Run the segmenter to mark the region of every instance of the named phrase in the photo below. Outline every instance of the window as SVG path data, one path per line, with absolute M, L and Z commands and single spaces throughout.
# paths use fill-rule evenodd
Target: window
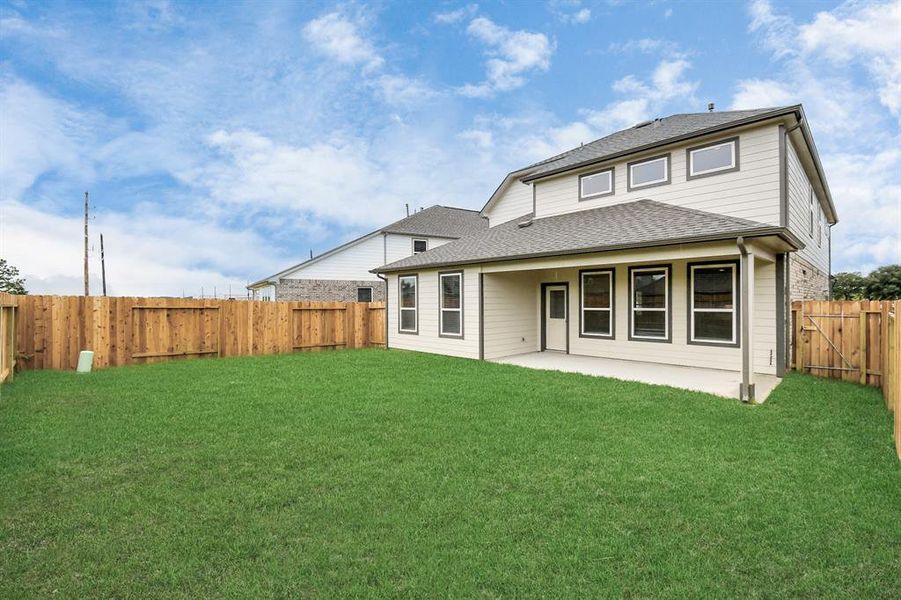
M 554 319 L 566 319 L 566 292 L 563 290 L 550 290 L 549 299 L 549 318 Z
M 730 344 L 738 345 L 737 294 L 737 263 L 722 263 L 724 264 L 689 265 L 690 290 L 689 307 L 689 321 L 690 342 L 695 343 Z
M 372 297 L 373 287 L 357 287 L 357 302 L 372 302 Z
M 822 247 L 823 235 L 823 216 L 821 212 L 820 212 L 817 219 L 818 229 L 818 233 L 817 237 L 818 243 L 818 247 Z
M 589 199 L 609 195 L 614 193 L 614 170 L 613 168 L 599 172 L 583 175 L 579 177 L 580 187 L 580 200 Z
M 644 340 L 669 341 L 669 298 L 670 294 L 669 285 L 669 266 L 654 267 L 630 268 L 630 295 L 631 299 L 630 322 L 630 339 Z
M 581 273 L 580 289 L 581 309 L 581 335 L 595 337 L 613 337 L 613 322 L 614 274 L 613 270 L 604 270 L 602 271 L 590 271 Z
M 629 182 L 628 186 L 630 190 L 634 189 L 666 184 L 670 182 L 669 161 L 669 155 L 665 155 L 633 163 L 629 163 L 628 168 Z
M 418 275 L 399 276 L 399 331 L 403 333 L 418 333 Z
M 414 239 L 412 243 L 413 245 L 413 253 L 414 255 L 422 253 L 427 251 L 428 247 L 428 241 L 421 239 Z
M 439 302 L 440 311 L 439 318 L 439 332 L 440 336 L 462 337 L 463 333 L 462 326 L 462 282 L 463 276 L 461 272 L 439 274 L 439 291 L 440 295 Z
M 809 232 L 812 239 L 814 235 L 814 192 L 811 186 L 809 193 Z
M 738 170 L 738 137 L 688 149 L 688 179 Z

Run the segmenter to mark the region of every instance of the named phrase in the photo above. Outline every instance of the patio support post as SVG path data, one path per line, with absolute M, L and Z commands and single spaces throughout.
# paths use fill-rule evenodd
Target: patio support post
M 741 340 L 742 362 L 742 382 L 740 388 L 740 399 L 745 402 L 750 402 L 754 400 L 753 365 L 753 347 L 752 328 L 754 310 L 753 303 L 754 295 L 753 291 L 754 273 L 754 256 L 752 250 L 745 246 L 743 237 L 738 237 L 737 244 L 741 255 L 740 264 L 741 286 Z

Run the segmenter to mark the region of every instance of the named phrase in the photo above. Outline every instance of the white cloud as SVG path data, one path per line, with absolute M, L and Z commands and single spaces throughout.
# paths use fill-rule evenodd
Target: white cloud
M 842 7 L 835 12 L 819 12 L 811 23 L 803 25 L 798 30 L 804 54 L 817 56 L 841 64 L 856 62 L 868 70 L 878 84 L 880 101 L 897 117 L 901 117 L 901 1 L 858 7 L 854 5 Z
M 76 181 L 85 181 L 92 175 L 92 165 L 84 156 L 93 146 L 91 132 L 93 119 L 89 115 L 81 113 L 67 103 L 44 95 L 33 86 L 10 76 L 0 77 L 0 177 L 0 193 L 3 199 L 16 198 L 33 185 L 39 176 L 50 169 L 60 170 Z
M 139 206 L 129 213 L 101 213 L 91 224 L 92 246 L 96 246 L 99 234 L 104 233 L 108 292 L 113 295 L 191 295 L 199 295 L 201 285 L 209 295 L 215 285 L 219 294 L 227 292 L 229 285 L 235 294 L 243 294 L 246 281 L 242 274 L 257 271 L 275 271 L 287 258 L 275 251 L 266 240 L 250 232 L 225 229 L 207 221 L 165 216 L 152 207 Z M 78 294 L 82 292 L 82 221 L 80 216 L 63 216 L 13 201 L 0 204 L 0 253 L 23 272 L 29 291 L 36 293 Z M 91 254 L 90 265 L 92 290 L 99 290 L 99 253 L 95 247 Z
M 433 20 L 437 23 L 444 24 L 452 24 L 460 22 L 465 19 L 469 18 L 476 14 L 478 10 L 478 4 L 470 4 L 455 10 L 437 13 L 433 16 Z
M 582 6 L 582 0 L 551 0 L 548 6 L 549 9 L 561 22 L 569 24 L 583 24 L 591 21 L 591 9 Z
M 840 220 L 833 232 L 833 269 L 867 271 L 879 265 L 897 261 L 901 251 L 901 141 L 897 134 L 897 121 L 901 112 L 901 2 L 866 3 L 848 2 L 831 11 L 820 11 L 808 23 L 797 23 L 792 17 L 776 12 L 767 0 L 757 0 L 750 5 L 750 29 L 772 55 L 774 65 L 768 78 L 739 80 L 733 99 L 733 108 L 749 108 L 803 102 L 817 142 Z
M 772 107 L 797 103 L 801 101 L 797 89 L 777 80 L 750 79 L 738 81 L 738 88 L 733 98 L 731 107 L 733 110 Z
M 485 53 L 489 57 L 486 63 L 486 81 L 479 84 L 466 84 L 458 90 L 462 95 L 472 97 L 488 97 L 499 91 L 508 91 L 522 86 L 526 83 L 525 74 L 531 71 L 548 71 L 555 45 L 544 34 L 525 31 L 513 31 L 497 24 L 485 17 L 477 17 L 471 21 L 466 31 L 485 46 Z
M 608 46 L 608 51 L 617 54 L 637 53 L 648 54 L 656 52 L 665 52 L 676 53 L 678 50 L 678 45 L 668 40 L 657 38 L 642 38 L 638 39 L 634 39 L 623 42 L 611 42 Z
M 334 12 L 322 16 L 307 23 L 303 30 L 306 39 L 321 52 L 341 63 L 353 65 L 362 65 L 371 69 L 380 67 L 384 64 L 384 60 L 372 43 L 363 36 L 360 31 L 360 23 L 338 12 Z

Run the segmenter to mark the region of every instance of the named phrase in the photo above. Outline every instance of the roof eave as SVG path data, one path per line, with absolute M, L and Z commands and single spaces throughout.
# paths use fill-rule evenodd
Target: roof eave
M 584 161 L 549 171 L 525 176 L 521 178 L 522 183 L 527 183 L 585 167 L 653 149 L 659 147 L 751 124 L 795 113 L 799 119 L 803 116 L 802 106 L 798 104 L 781 108 L 768 112 L 738 120 L 669 138 L 600 157 Z
M 459 261 L 445 261 L 419 265 L 405 265 L 394 267 L 389 264 L 369 271 L 376 274 L 402 272 L 410 272 L 455 266 L 513 261 L 597 253 L 668 246 L 673 245 L 712 242 L 737 239 L 738 237 L 755 238 L 774 236 L 778 237 L 797 250 L 803 249 L 806 245 L 785 227 L 773 226 L 755 228 L 743 231 L 672 239 L 666 239 L 637 244 L 620 244 L 565 251 L 543 252 L 483 259 L 474 259 Z
M 831 215 L 830 223 L 834 226 L 838 221 L 837 213 L 831 193 L 819 155 L 805 114 L 802 105 L 797 105 L 798 118 L 802 134 L 810 152 L 813 161 L 824 190 Z

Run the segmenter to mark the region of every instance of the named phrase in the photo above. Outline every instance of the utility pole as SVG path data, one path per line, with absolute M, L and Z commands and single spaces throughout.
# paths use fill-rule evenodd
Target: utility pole
M 105 272 L 105 259 L 104 248 L 103 235 L 101 232 L 100 237 L 101 265 L 102 275 L 102 290 L 103 296 L 107 295 L 106 283 Z
M 89 282 L 89 264 L 88 253 L 89 249 L 88 226 L 89 202 L 89 196 L 87 190 L 84 194 L 84 295 L 88 297 L 90 293 Z

